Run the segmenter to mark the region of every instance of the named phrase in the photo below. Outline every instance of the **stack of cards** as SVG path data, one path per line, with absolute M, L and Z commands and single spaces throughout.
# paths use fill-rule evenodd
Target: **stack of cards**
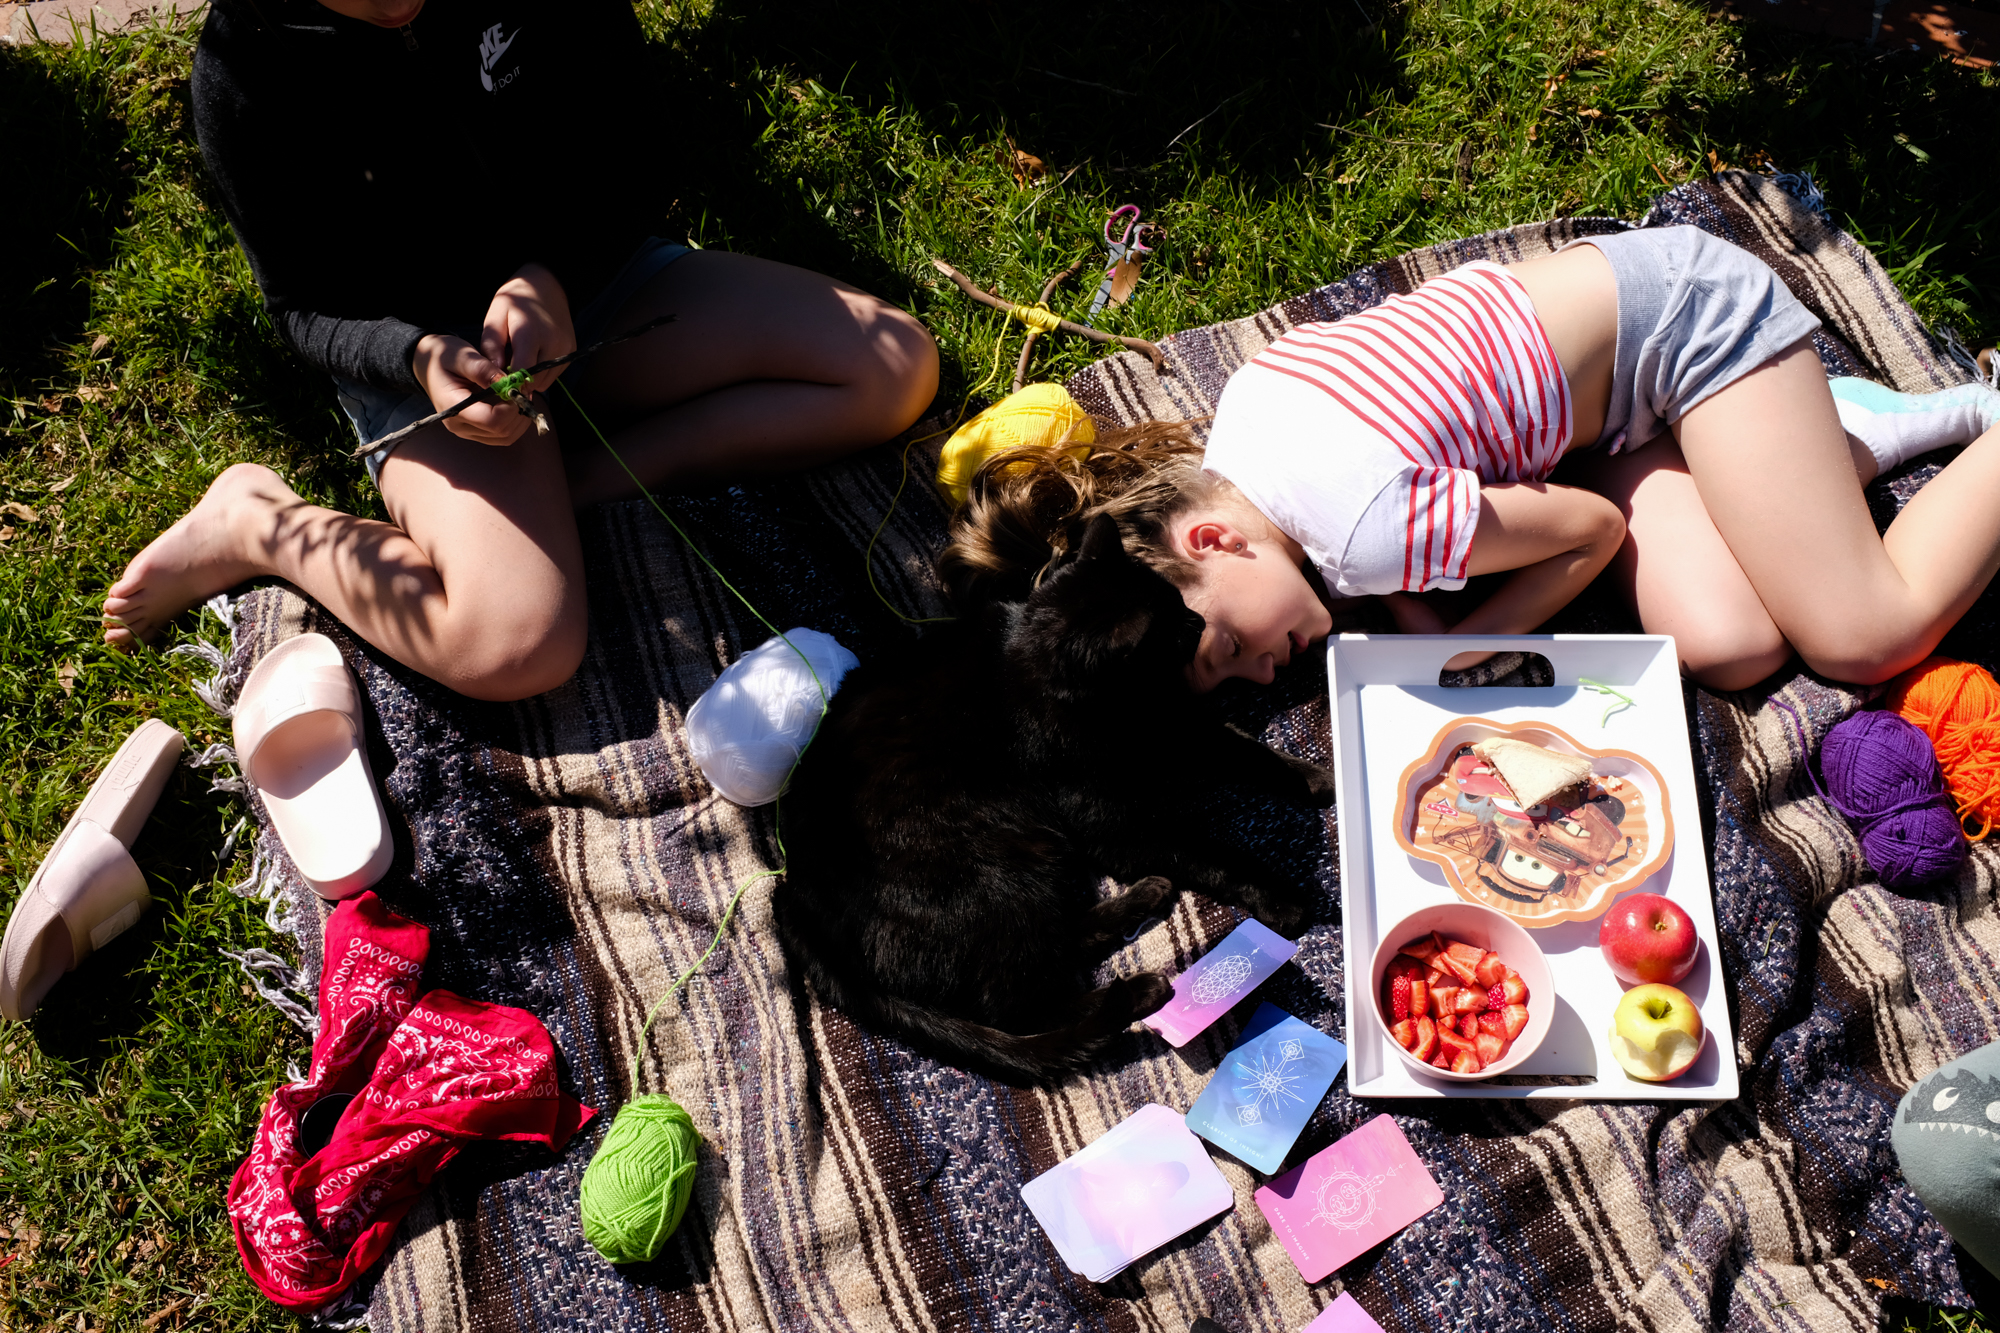
M 1444 1196 L 1392 1117 L 1383 1114 L 1257 1191 L 1254 1198 L 1306 1282 L 1316 1282 L 1438 1206 Z
M 1022 1187 L 1022 1196 L 1068 1266 L 1093 1282 L 1106 1281 L 1141 1256 L 1233 1206 L 1231 1188 L 1177 1112 L 1153 1103 L 1140 1108 L 1110 1132 Z
M 1160 1010 L 1140 1021 L 1161 1034 L 1174 1047 L 1183 1046 L 1258 986 L 1297 951 L 1296 943 L 1282 938 L 1254 919 L 1247 919 L 1213 949 L 1174 980 L 1174 995 Z
M 1189 1128 L 1264 1174 L 1275 1173 L 1345 1063 L 1345 1046 L 1267 1002 L 1258 1007 L 1238 1046 L 1224 1059 L 1186 1117 Z

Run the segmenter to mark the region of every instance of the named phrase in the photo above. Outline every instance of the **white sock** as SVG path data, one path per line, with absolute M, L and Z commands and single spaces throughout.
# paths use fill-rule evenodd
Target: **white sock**
M 1900 393 L 1875 382 L 1855 377 L 1837 377 L 1829 381 L 1843 428 L 1869 448 L 1883 474 L 1919 455 L 1949 445 L 1969 443 L 2000 421 L 2000 392 L 1977 382 L 1927 394 Z

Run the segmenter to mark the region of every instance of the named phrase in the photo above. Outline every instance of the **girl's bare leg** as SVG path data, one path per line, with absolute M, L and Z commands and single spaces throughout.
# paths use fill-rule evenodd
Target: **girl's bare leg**
M 1609 568 L 1647 632 L 1674 636 L 1683 673 L 1715 690 L 1744 690 L 1778 670 L 1792 655 L 1791 647 L 1772 620 L 1705 509 L 1677 442 L 1665 433 L 1639 449 L 1608 457 L 1594 452 L 1567 457 L 1559 474 L 1563 481 L 1588 488 L 1608 498 L 1626 517 L 1626 537 Z
M 139 555 L 109 592 L 105 613 L 120 622 L 105 637 L 117 647 L 155 636 L 169 620 L 205 595 L 257 576 L 290 580 L 366 640 L 406 665 L 470 697 L 507 701 L 541 693 L 567 680 L 583 657 L 586 631 L 581 552 L 556 440 L 528 433 L 512 446 L 495 447 L 459 439 L 438 425 L 414 436 L 384 462 L 380 488 L 394 524 L 364 519 L 306 503 L 267 467 L 241 463 L 220 474 L 200 503 Z
M 615 332 L 672 312 L 676 322 L 600 353 L 569 384 L 647 487 L 674 487 L 808 466 L 890 439 L 914 422 L 937 392 L 937 352 L 928 332 L 912 316 L 852 287 L 804 269 L 726 252 L 702 251 L 683 256 L 659 272 L 610 322 Z M 635 484 L 593 437 L 568 443 L 572 498 L 579 505 L 636 495 Z
M 1857 464 L 1810 342 L 1802 341 L 1689 411 L 1675 429 L 1691 480 L 1710 519 L 1773 623 L 1813 671 L 1833 679 L 1863 684 L 1884 681 L 1925 658 L 2000 569 L 2000 429 L 1989 430 L 1909 503 L 1887 533 L 1879 539 L 1861 492 Z M 1711 569 L 1674 575 L 1684 603 L 1699 607 Z

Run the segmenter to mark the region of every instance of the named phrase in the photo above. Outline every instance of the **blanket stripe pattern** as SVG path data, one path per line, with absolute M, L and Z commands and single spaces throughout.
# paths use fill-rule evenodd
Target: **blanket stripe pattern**
M 1389 1109 L 1444 1190 L 1446 1205 L 1322 1283 L 1305 1286 L 1249 1197 L 1261 1177 L 1223 1157 L 1236 1208 L 1099 1286 L 1067 1272 L 1022 1204 L 1018 1187 L 1150 1102 L 1189 1107 L 1255 1003 L 1177 1053 L 1135 1029 L 1088 1074 L 1052 1090 L 1014 1090 L 920 1056 L 814 1001 L 789 974 L 771 928 L 769 881 L 751 888 L 727 940 L 656 1024 L 632 1089 L 627 1072 L 646 1008 L 705 947 L 735 886 L 779 861 L 777 812 L 741 810 L 712 793 L 689 758 L 681 717 L 726 664 L 767 634 L 641 501 L 580 516 L 590 573 L 589 655 L 567 686 L 516 706 L 472 703 L 378 656 L 290 589 L 262 588 L 236 604 L 233 651 L 213 693 L 224 702 L 264 651 L 308 628 L 334 636 L 365 687 L 371 750 L 399 838 L 383 899 L 432 929 L 426 985 L 532 1011 L 561 1050 L 566 1091 L 609 1112 L 638 1092 L 666 1091 L 688 1107 L 705 1138 L 694 1206 L 658 1261 L 614 1269 L 583 1242 L 577 1188 L 608 1113 L 557 1157 L 511 1146 L 467 1150 L 411 1212 L 389 1257 L 346 1307 L 379 1333 L 449 1330 L 1182 1330 L 1204 1313 L 1229 1330 L 1297 1331 L 1346 1288 L 1388 1329 L 1874 1330 L 1884 1295 L 1966 1304 L 1951 1242 L 1901 1181 L 1887 1133 L 1900 1092 L 1943 1061 L 1994 1038 L 2000 851 L 1981 847 L 1953 881 L 1898 895 L 1877 886 L 1847 826 L 1814 794 L 1773 686 L 1820 734 L 1868 697 L 1795 674 L 1748 694 L 1690 693 L 1744 1094 L 1732 1104 L 1500 1103 L 1362 1104 L 1338 1081 L 1288 1159 L 1295 1162 Z M 898 483 L 900 448 L 811 473 L 670 504 L 704 550 L 776 624 L 826 630 L 862 656 L 900 652 L 912 633 L 869 594 L 861 556 Z M 1828 324 L 1817 345 L 1828 369 L 1920 390 L 1963 381 L 1865 250 L 1822 218 L 1799 181 L 1733 172 L 1669 192 L 1639 225 L 1700 225 L 1763 256 Z M 1069 387 L 1100 421 L 1205 417 L 1231 371 L 1296 322 L 1344 317 L 1471 259 L 1517 260 L 1630 223 L 1570 218 L 1435 246 L 1379 263 L 1252 317 L 1167 338 L 1165 375 L 1130 353 L 1095 364 Z M 1223 791 L 1206 815 L 1280 869 L 1320 884 L 1326 903 L 1296 956 L 1257 995 L 1344 1038 L 1334 812 L 1277 812 Z M 882 593 L 912 616 L 944 614 L 928 565 L 945 529 L 942 504 L 919 479 L 906 490 L 874 556 Z M 1296 754 L 1330 757 L 1323 674 L 1316 653 L 1269 688 L 1229 700 L 1233 720 Z M 252 793 L 263 836 L 254 885 L 299 947 L 298 991 L 313 994 L 325 910 L 295 876 Z M 1181 969 L 1235 926 L 1236 910 L 1190 895 L 1107 967 Z M 1993 664 L 1996 598 L 1990 591 L 1944 649 Z M 1883 521 L 1938 468 L 1907 468 L 1870 490 Z

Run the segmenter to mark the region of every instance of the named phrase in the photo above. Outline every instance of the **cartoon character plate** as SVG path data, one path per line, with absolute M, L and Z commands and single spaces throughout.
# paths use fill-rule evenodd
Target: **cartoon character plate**
M 1445 725 L 1401 777 L 1402 799 L 1394 834 L 1407 854 L 1443 867 L 1447 881 L 1463 899 L 1502 911 L 1531 929 L 1598 917 L 1621 894 L 1634 888 L 1665 863 L 1672 849 L 1673 833 L 1665 781 L 1652 764 L 1630 751 L 1586 747 L 1549 723 L 1500 724 L 1484 718 L 1464 717 Z M 1521 807 L 1491 767 L 1471 750 L 1474 744 L 1500 735 L 1590 760 L 1591 776 L 1578 801 Z

